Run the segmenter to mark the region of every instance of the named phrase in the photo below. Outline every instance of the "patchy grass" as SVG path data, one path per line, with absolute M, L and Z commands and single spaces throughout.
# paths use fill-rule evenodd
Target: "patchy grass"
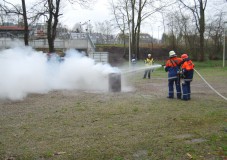
M 83 91 L 54 91 L 44 95 L 36 94 L 32 94 L 22 101 L 16 101 L 0 100 L 0 159 L 50 159 L 105 160 L 135 160 L 150 159 L 154 160 L 167 159 L 181 160 L 185 159 L 208 160 L 218 159 L 222 160 L 227 158 L 227 102 L 210 90 L 196 74 L 192 83 L 192 100 L 187 102 L 175 99 L 171 100 L 165 98 L 168 90 L 167 85 L 166 74 L 161 68 L 152 73 L 152 80 L 142 79 L 143 72 L 138 72 L 124 76 L 129 85 L 133 87 L 133 90 L 129 92 L 111 93 L 91 93 Z M 212 67 L 204 68 L 199 63 L 197 70 L 219 91 L 227 97 L 227 88 L 226 84 L 227 76 L 227 70 L 220 67 Z
M 204 67 L 202 68 L 207 67 L 222 67 L 223 65 L 223 61 L 221 60 L 209 60 L 204 62 L 200 62 L 194 61 L 194 62 L 197 67 Z

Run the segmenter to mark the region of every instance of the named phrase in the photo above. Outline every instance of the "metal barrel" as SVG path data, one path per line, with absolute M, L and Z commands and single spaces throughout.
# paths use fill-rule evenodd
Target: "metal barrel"
M 109 76 L 109 91 L 112 92 L 121 92 L 121 74 L 119 73 L 110 73 Z

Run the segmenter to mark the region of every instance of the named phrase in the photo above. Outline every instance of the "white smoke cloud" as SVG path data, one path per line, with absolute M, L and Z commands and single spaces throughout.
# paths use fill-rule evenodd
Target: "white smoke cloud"
M 19 47 L 17 46 L 13 48 L 0 51 L 0 98 L 3 99 L 19 100 L 24 98 L 30 93 L 46 93 L 52 90 L 60 89 L 64 89 L 93 90 L 97 90 L 108 91 L 108 73 L 119 72 L 118 68 L 114 68 L 107 64 L 95 64 L 94 60 L 84 56 L 80 53 L 75 50 L 68 50 L 63 62 L 59 62 L 59 57 L 53 56 L 48 62 L 46 54 L 42 52 L 38 52 L 34 50 L 30 47 Z

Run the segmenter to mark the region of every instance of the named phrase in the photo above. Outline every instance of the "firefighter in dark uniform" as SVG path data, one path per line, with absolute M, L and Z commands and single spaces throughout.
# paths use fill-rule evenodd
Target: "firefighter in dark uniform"
M 180 67 L 182 63 L 182 58 L 178 58 L 175 52 L 174 51 L 170 51 L 169 54 L 169 58 L 166 62 L 165 67 L 165 71 L 168 72 L 168 80 L 169 94 L 167 98 L 172 98 L 170 99 L 174 98 L 174 83 L 175 83 L 177 95 L 178 100 L 179 99 L 181 99 L 181 88 L 179 74 Z
M 183 59 L 183 63 L 181 68 L 182 68 L 183 81 L 182 86 L 183 95 L 182 99 L 185 100 L 190 100 L 191 98 L 191 89 L 190 84 L 193 79 L 194 69 L 194 65 L 193 63 L 189 58 L 187 54 L 182 54 L 181 58 Z

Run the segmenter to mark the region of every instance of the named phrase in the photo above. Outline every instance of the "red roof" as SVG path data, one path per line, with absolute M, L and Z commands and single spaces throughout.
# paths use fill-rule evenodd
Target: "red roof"
M 24 30 L 24 27 L 20 26 L 0 26 L 0 30 Z

